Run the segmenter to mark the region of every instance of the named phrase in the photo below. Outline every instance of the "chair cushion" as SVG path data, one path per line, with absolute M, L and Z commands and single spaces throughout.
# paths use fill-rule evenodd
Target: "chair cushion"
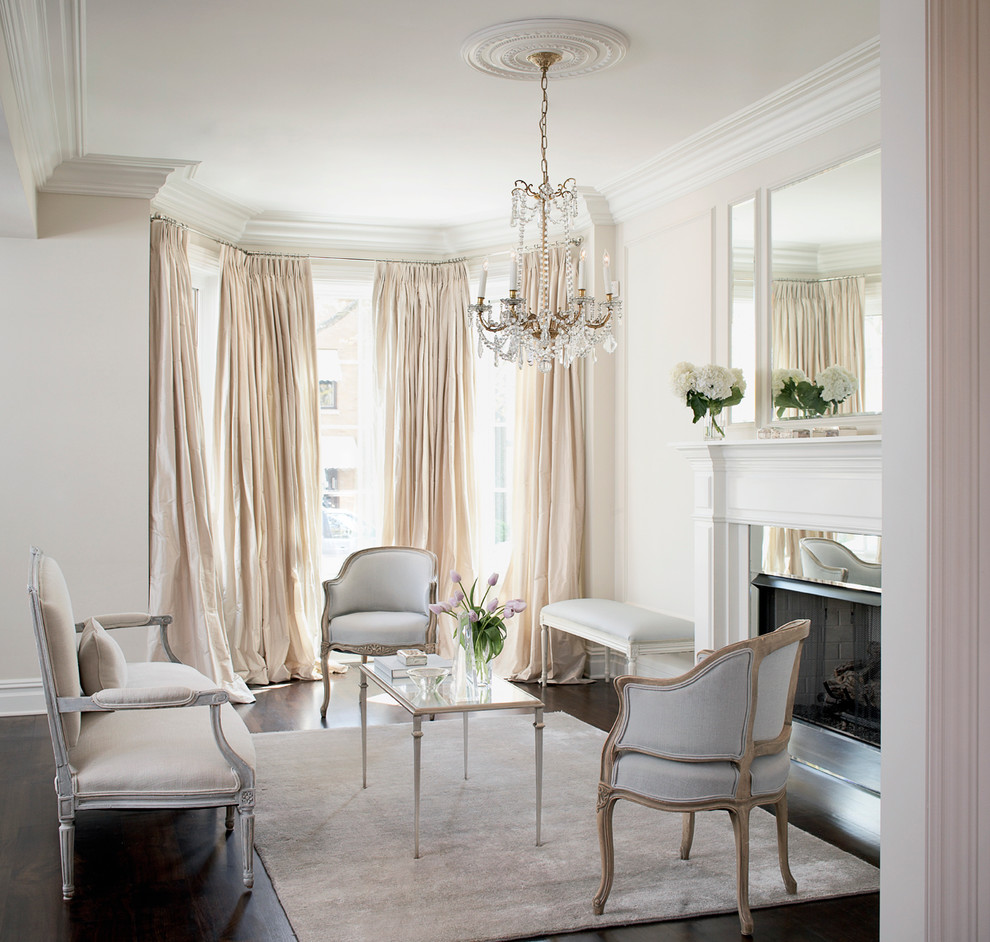
M 694 626 L 691 621 L 638 607 L 630 604 L 604 599 L 581 598 L 560 601 L 548 604 L 541 609 L 541 617 L 548 616 L 596 629 L 631 642 L 675 640 L 694 637 Z
M 409 645 L 424 644 L 429 620 L 427 615 L 412 612 L 370 611 L 340 615 L 330 620 L 328 628 L 329 641 L 334 644 L 347 644 L 358 645 L 371 644 L 394 645 Z
M 74 790 L 79 797 L 127 795 L 164 798 L 200 795 L 206 800 L 234 794 L 238 786 L 237 779 L 227 761 L 218 749 L 211 730 L 209 706 L 108 712 L 84 714 L 78 744 L 69 751 Z M 254 746 L 245 724 L 229 703 L 220 708 L 223 731 L 233 750 L 253 768 L 255 764 Z
M 691 763 L 659 758 L 639 753 L 624 753 L 618 759 L 614 768 L 613 785 L 658 800 L 692 802 L 716 799 L 734 799 L 739 780 L 737 768 L 731 763 L 726 761 Z M 779 753 L 754 759 L 751 768 L 753 796 L 776 794 L 786 784 L 791 760 L 789 753 L 785 750 Z
M 81 639 L 78 653 L 81 684 L 83 693 L 90 696 L 105 688 L 125 687 L 127 683 L 127 666 L 125 657 L 119 645 L 95 618 L 89 618 L 86 623 Z
M 187 665 L 165 661 L 157 662 L 133 662 L 128 665 L 127 688 L 165 687 L 183 686 L 197 691 L 218 689 L 218 684 L 194 668 Z

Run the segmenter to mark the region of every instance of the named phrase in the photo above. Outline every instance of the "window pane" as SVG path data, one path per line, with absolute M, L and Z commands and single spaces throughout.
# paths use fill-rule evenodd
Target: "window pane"
M 376 475 L 370 473 L 374 466 L 373 398 L 371 309 L 369 297 L 339 297 L 332 284 L 316 282 L 314 286 L 317 326 L 317 361 L 320 408 L 321 527 L 322 537 L 321 577 L 325 579 L 336 575 L 344 559 L 355 550 L 380 542 Z

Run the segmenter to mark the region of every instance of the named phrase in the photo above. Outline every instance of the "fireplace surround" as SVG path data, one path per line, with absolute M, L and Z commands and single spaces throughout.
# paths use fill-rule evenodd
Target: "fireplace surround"
M 688 461 L 693 473 L 694 567 L 694 613 L 696 649 L 715 648 L 753 636 L 758 632 L 756 605 L 752 582 L 750 527 L 772 526 L 876 534 L 881 534 L 881 436 L 874 435 L 829 438 L 760 440 L 679 443 L 674 446 Z

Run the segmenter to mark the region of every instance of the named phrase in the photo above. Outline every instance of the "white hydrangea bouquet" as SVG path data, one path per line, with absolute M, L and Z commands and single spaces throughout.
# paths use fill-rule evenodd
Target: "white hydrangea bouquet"
M 706 438 L 724 438 L 724 430 L 719 424 L 717 418 L 724 408 L 741 403 L 746 390 L 746 383 L 741 369 L 724 367 L 713 364 L 697 367 L 690 363 L 681 361 L 671 371 L 671 385 L 676 396 L 683 398 L 694 414 L 693 423 L 706 418 Z
M 834 365 L 819 371 L 813 383 L 801 369 L 775 369 L 772 374 L 772 395 L 778 418 L 782 418 L 785 411 L 790 408 L 797 409 L 805 417 L 836 413 L 838 405 L 854 394 L 859 389 L 859 382 L 855 375 L 842 366 Z

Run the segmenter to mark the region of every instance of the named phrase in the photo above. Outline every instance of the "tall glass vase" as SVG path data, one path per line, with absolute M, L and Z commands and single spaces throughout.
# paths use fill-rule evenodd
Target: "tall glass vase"
M 486 688 L 490 686 L 492 674 L 491 660 L 486 657 L 480 647 L 475 644 L 474 626 L 467 615 L 462 615 L 458 622 L 457 639 L 458 645 L 455 653 L 454 680 L 456 687 L 461 674 L 468 686 L 475 688 Z

